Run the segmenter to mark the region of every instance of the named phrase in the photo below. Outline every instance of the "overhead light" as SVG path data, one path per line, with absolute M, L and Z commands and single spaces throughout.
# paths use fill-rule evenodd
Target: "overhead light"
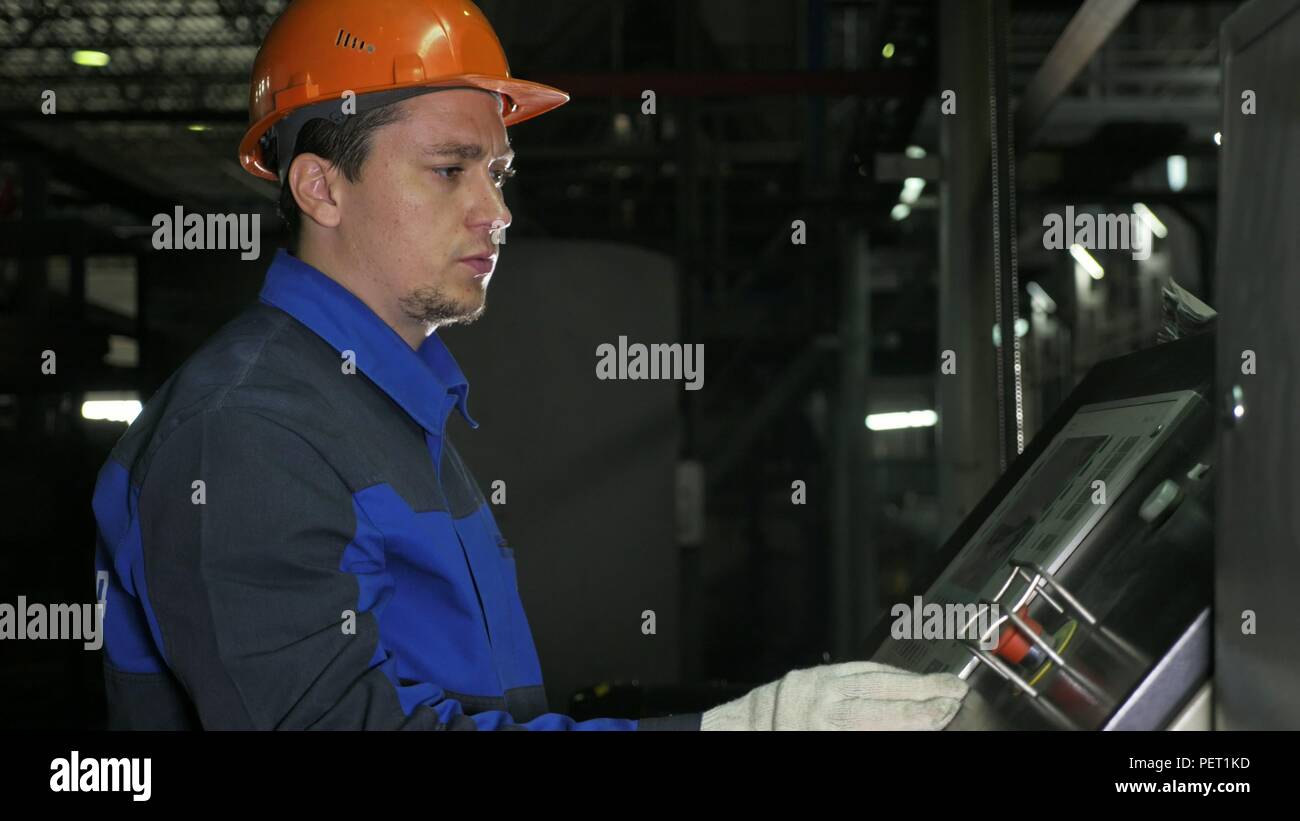
M 1144 220 L 1158 238 L 1164 239 L 1167 235 L 1168 231 L 1165 225 L 1155 214 L 1150 208 L 1143 203 L 1139 202 L 1133 204 L 1133 210 L 1140 218 Z
M 1220 131 L 1216 131 L 1213 136 L 1214 143 L 1217 145 L 1222 145 L 1222 135 Z
M 209 126 L 202 124 L 191 124 L 187 126 L 188 130 L 192 132 L 205 132 L 209 130 Z
M 1078 264 L 1083 267 L 1092 278 L 1096 280 L 1102 279 L 1104 275 L 1104 269 L 1083 246 L 1076 243 L 1070 246 L 1070 252 Z
M 916 145 L 910 145 L 905 150 L 905 156 L 910 159 L 922 159 L 926 157 L 927 153 L 924 148 Z
M 96 67 L 101 67 L 105 66 L 109 63 L 110 59 L 109 55 L 105 52 L 90 50 L 78 50 L 73 52 L 72 59 L 75 64 L 83 66 Z
M 632 121 L 629 115 L 623 112 L 620 112 L 614 115 L 613 122 L 613 131 L 617 140 L 624 141 L 631 139 L 633 131 Z
M 139 367 L 139 349 L 138 342 L 134 337 L 120 334 L 108 334 L 109 351 L 101 358 L 104 364 L 114 367 Z
M 1167 175 L 1170 189 L 1175 192 L 1179 192 L 1185 188 L 1188 180 L 1188 169 L 1187 158 L 1182 155 L 1172 155 L 1167 158 Z
M 1015 334 L 1017 338 L 1023 338 L 1029 332 L 1030 326 L 1029 320 L 1023 317 L 1016 317 L 1014 324 Z M 995 323 L 992 328 L 992 333 L 993 343 L 995 347 L 1001 347 L 1001 326 Z
M 909 177 L 904 180 L 903 190 L 900 194 L 900 202 L 909 205 L 915 204 L 925 186 L 925 179 L 918 177 Z
M 1057 308 L 1056 303 L 1038 283 L 1034 281 L 1028 281 L 1026 284 L 1026 289 L 1030 296 L 1031 306 L 1035 309 L 1045 313 L 1054 313 Z
M 873 431 L 882 431 L 908 428 L 931 427 L 937 423 L 937 413 L 933 410 L 916 410 L 913 411 L 868 414 L 865 421 L 866 426 Z
M 81 412 L 82 417 L 89 420 L 120 422 L 129 424 L 134 421 L 142 409 L 142 403 L 137 399 L 124 398 L 135 394 L 127 393 L 101 392 L 87 392 L 86 396 L 99 398 L 88 398 L 82 403 Z
M 896 221 L 901 221 L 907 218 L 910 214 L 911 209 L 908 204 L 900 202 L 893 206 L 890 213 L 891 218 Z
M 895 47 L 893 42 L 885 43 L 882 49 L 882 54 L 885 59 L 889 59 L 893 57 L 895 53 Z

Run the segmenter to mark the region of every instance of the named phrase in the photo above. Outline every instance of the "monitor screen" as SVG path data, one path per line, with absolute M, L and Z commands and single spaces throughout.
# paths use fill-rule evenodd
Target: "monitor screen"
M 1037 563 L 1055 574 L 1101 518 L 1112 501 L 1120 496 L 1149 456 L 1161 446 L 1198 397 L 1187 390 L 1081 407 L 999 503 L 922 597 L 925 603 L 966 605 L 993 598 L 1011 574 L 1011 558 Z M 921 672 L 968 671 L 975 662 L 967 651 L 952 640 L 888 638 L 873 656 L 876 660 Z M 1023 581 L 1013 583 L 1001 602 L 1006 607 L 1024 587 Z

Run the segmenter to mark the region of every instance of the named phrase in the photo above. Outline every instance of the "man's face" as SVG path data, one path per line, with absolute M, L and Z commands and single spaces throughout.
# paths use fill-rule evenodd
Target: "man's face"
M 406 326 L 421 325 L 424 333 L 443 325 L 474 321 L 485 309 L 486 293 L 499 250 L 489 233 L 512 222 L 501 191 L 513 158 L 496 97 L 474 89 L 447 89 L 402 102 L 407 116 L 372 133 L 369 151 L 358 181 L 349 185 L 341 204 L 340 239 L 367 279 L 366 290 L 386 302 L 384 312 Z

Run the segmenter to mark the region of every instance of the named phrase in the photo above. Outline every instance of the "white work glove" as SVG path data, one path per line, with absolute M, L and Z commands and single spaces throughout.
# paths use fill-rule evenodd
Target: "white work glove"
M 955 716 L 968 689 L 966 682 L 948 672 L 921 675 L 876 662 L 857 661 L 792 671 L 780 679 L 757 688 L 738 699 L 703 713 L 701 730 L 941 730 Z

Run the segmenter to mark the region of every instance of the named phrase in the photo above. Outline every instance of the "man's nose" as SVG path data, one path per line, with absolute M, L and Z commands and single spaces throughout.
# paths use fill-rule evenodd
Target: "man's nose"
M 478 197 L 475 208 L 470 213 L 468 222 L 470 227 L 477 230 L 503 230 L 512 223 L 512 215 L 505 203 L 503 191 L 494 184 L 489 184 L 485 192 Z

